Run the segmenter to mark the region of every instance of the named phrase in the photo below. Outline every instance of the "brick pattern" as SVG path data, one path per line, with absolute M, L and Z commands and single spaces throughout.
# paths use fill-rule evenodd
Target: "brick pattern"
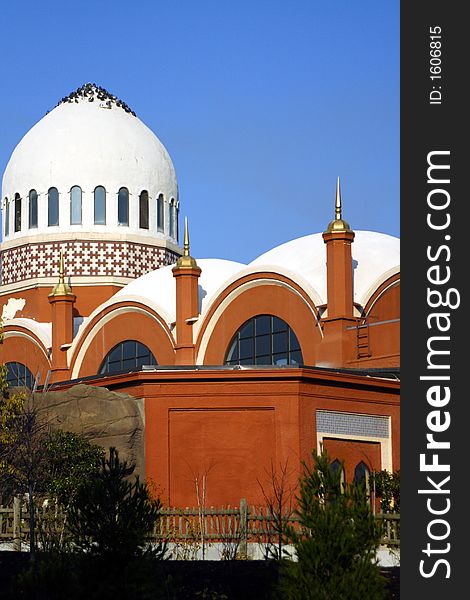
M 316 412 L 317 432 L 336 434 L 384 438 L 389 438 L 390 434 L 389 429 L 389 420 L 387 417 L 366 415 L 361 415 L 350 413 L 343 413 L 319 410 Z
M 110 276 L 136 278 L 156 269 L 176 262 L 178 255 L 170 250 L 153 246 L 128 242 L 70 240 L 68 241 L 28 244 L 2 251 L 0 255 L 1 283 L 5 285 L 40 277 L 57 277 L 60 251 L 63 250 L 66 267 L 66 274 L 71 277 L 86 276 Z

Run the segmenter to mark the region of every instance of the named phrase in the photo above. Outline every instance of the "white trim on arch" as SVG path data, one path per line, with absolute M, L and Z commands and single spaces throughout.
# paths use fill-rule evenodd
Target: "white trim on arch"
M 303 296 L 292 286 L 285 282 L 269 278 L 263 278 L 247 281 L 232 291 L 219 305 L 210 319 L 202 337 L 198 353 L 196 360 L 196 364 L 204 364 L 204 359 L 208 344 L 217 323 L 221 316 L 232 302 L 243 293 L 250 289 L 268 285 L 272 285 L 285 288 L 296 295 L 306 304 L 313 316 L 316 323 L 319 324 L 318 316 L 312 308 L 308 304 Z M 320 335 L 323 337 L 323 332 L 319 326 Z M 198 331 L 203 326 L 199 324 Z
M 158 324 L 166 334 L 172 345 L 174 345 L 174 341 L 169 333 L 161 324 L 158 318 L 153 314 L 141 307 L 133 306 L 125 306 L 112 310 L 96 323 L 88 333 L 79 350 L 73 369 L 71 377 L 73 379 L 78 378 L 80 370 L 87 352 L 92 342 L 100 330 L 108 323 L 118 316 L 124 314 L 134 313 L 148 316 L 158 323 Z M 68 351 L 68 360 L 70 361 L 73 355 L 74 349 L 73 345 Z M 133 339 L 139 340 L 134 337 Z

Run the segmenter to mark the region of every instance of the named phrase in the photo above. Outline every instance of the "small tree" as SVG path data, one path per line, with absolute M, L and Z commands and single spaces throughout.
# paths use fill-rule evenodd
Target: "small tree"
M 18 437 L 18 417 L 22 414 L 25 398 L 25 394 L 19 393 L 9 394 L 5 384 L 3 387 L 4 380 L 2 375 L 4 367 L 0 365 L 0 385 L 2 389 L 0 396 L 0 503 L 3 501 L 9 501 L 13 491 L 11 483 L 12 467 L 10 460 L 12 454 L 11 449 L 17 443 Z
M 47 467 L 45 471 L 42 486 L 47 506 L 43 505 L 42 510 L 38 508 L 37 517 L 37 527 L 42 551 L 59 552 L 67 551 L 69 539 L 67 527 L 68 511 L 77 491 L 84 481 L 98 472 L 104 455 L 104 448 L 92 443 L 83 436 L 69 431 L 55 430 L 48 433 L 44 446 L 44 460 Z
M 69 431 L 55 430 L 50 433 L 46 441 L 45 447 L 48 470 L 45 482 L 45 487 L 48 495 L 54 498 L 66 509 L 71 503 L 77 491 L 84 481 L 98 472 L 105 454 L 103 447 L 92 443 L 83 436 Z
M 11 392 L 3 385 L 0 400 L 0 494 L 9 499 L 13 495 L 27 494 L 29 511 L 30 553 L 34 555 L 36 548 L 36 538 L 39 534 L 42 550 L 62 547 L 65 531 L 68 506 L 81 482 L 99 469 L 104 452 L 102 448 L 92 444 L 81 435 L 60 430 L 52 431 L 37 409 L 37 395 L 25 390 Z M 56 505 L 55 513 L 37 508 L 46 499 Z M 59 519 L 59 506 L 64 516 L 63 520 Z M 4 382 L 0 373 L 0 385 Z
M 258 484 L 261 490 L 264 501 L 270 520 L 266 521 L 266 546 L 265 557 L 268 559 L 281 560 L 285 558 L 290 558 L 290 553 L 286 547 L 289 542 L 289 535 L 290 529 L 289 522 L 294 513 L 294 504 L 296 487 L 292 482 L 292 472 L 288 467 L 288 459 L 277 468 L 271 460 L 270 470 L 266 471 L 268 483 L 264 485 L 258 478 Z
M 8 492 L 21 495 L 27 494 L 29 507 L 30 553 L 32 559 L 36 549 L 36 518 L 34 502 L 34 497 L 37 493 L 41 494 L 44 490 L 45 473 L 47 472 L 47 466 L 45 458 L 45 447 L 47 436 L 47 424 L 39 418 L 32 393 L 20 394 L 21 402 L 15 410 L 15 414 L 10 414 L 7 434 L 0 446 L 0 487 Z M 4 403 L 2 408 L 9 405 Z
M 384 598 L 384 582 L 377 567 L 376 551 L 380 542 L 381 532 L 371 512 L 365 487 L 359 484 L 341 484 L 341 469 L 333 469 L 326 451 L 319 454 L 313 451 L 314 467 L 304 464 L 304 472 L 300 482 L 300 493 L 298 499 L 298 515 L 300 520 L 301 532 L 291 531 L 298 562 L 287 563 L 283 579 L 284 597 L 290 599 L 341 600 L 376 600 Z
M 9 390 L 7 382 L 7 370 L 4 364 L 0 364 L 0 503 L 6 499 L 8 501 L 12 493 L 11 479 L 12 471 L 12 466 L 10 462 L 12 454 L 11 449 L 17 443 L 18 437 L 18 417 L 22 414 L 26 397 L 26 394 L 20 390 L 12 392 Z M 2 331 L 0 328 L 0 345 L 2 342 Z
M 163 558 L 167 548 L 162 544 L 152 548 L 147 537 L 154 529 L 161 507 L 160 500 L 152 498 L 146 485 L 140 482 L 137 475 L 132 482 L 130 478 L 133 473 L 135 466 L 120 460 L 116 448 L 110 448 L 109 459 L 103 458 L 100 470 L 82 483 L 72 501 L 69 512 L 69 528 L 74 545 L 78 550 L 115 559 L 117 563 L 125 564 L 132 557 L 150 554 L 158 558 Z
M 373 474 L 373 481 L 375 489 L 375 495 L 380 501 L 380 508 L 383 513 L 400 513 L 400 471 L 396 471 L 392 473 L 386 470 L 382 470 Z

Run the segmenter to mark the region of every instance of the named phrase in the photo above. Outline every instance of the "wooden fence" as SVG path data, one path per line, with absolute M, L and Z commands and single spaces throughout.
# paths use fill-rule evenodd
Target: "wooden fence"
M 183 554 L 188 558 L 191 548 L 202 550 L 203 558 L 205 547 L 212 543 L 222 543 L 236 551 L 239 558 L 247 555 L 247 543 L 277 544 L 279 540 L 280 517 L 272 514 L 264 507 L 248 507 L 246 500 L 242 499 L 239 506 L 218 508 L 211 507 L 201 508 L 166 508 L 162 509 L 160 518 L 150 539 L 154 541 L 164 540 L 180 546 Z M 20 549 L 22 543 L 27 542 L 29 535 L 29 515 L 27 505 L 18 498 L 15 498 L 12 506 L 4 507 L 0 506 L 0 542 L 11 542 L 15 549 Z M 380 514 L 374 516 L 383 523 L 382 545 L 390 547 L 400 547 L 400 514 Z M 299 531 L 299 520 L 295 513 L 286 514 L 282 518 L 282 526 L 285 530 L 286 524 Z M 49 516 L 54 507 L 39 509 L 39 518 L 48 512 Z M 55 511 L 56 519 L 62 516 Z

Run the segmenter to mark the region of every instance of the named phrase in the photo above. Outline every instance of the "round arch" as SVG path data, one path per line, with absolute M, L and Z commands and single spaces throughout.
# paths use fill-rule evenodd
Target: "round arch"
M 35 378 L 39 372 L 39 384 L 43 384 L 47 375 L 51 367 L 48 357 L 47 350 L 39 338 L 30 331 L 24 328 L 9 326 L 5 326 L 3 334 L 4 336 L 0 354 L 2 363 L 15 362 L 23 364 L 27 367 Z
M 383 320 L 395 318 L 399 318 L 400 312 L 400 274 L 398 273 L 389 278 L 376 288 L 369 298 L 364 308 L 364 313 L 368 319 Z
M 104 358 L 113 348 L 121 342 L 128 340 L 135 340 L 145 345 L 152 353 L 160 365 L 172 365 L 175 361 L 175 355 L 173 339 L 169 329 L 159 316 L 143 305 L 127 302 L 122 302 L 108 307 L 95 316 L 84 332 L 74 350 L 71 364 L 72 378 L 82 377 L 97 374 Z
M 200 329 L 196 346 L 197 364 L 217 365 L 224 363 L 225 355 L 232 338 L 244 323 L 253 317 L 262 314 L 268 314 L 278 317 L 287 323 L 297 336 L 302 352 L 304 364 L 315 364 L 317 347 L 322 337 L 318 321 L 318 312 L 312 301 L 300 286 L 285 276 L 272 273 L 255 273 L 247 276 L 231 284 L 212 305 Z

